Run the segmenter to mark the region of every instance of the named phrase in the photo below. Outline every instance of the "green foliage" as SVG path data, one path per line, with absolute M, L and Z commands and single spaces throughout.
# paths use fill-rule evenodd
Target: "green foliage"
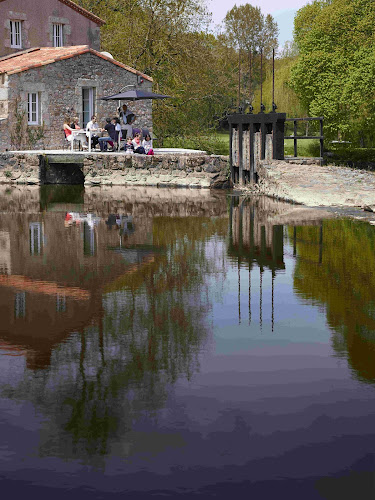
M 292 68 L 296 61 L 296 56 L 292 57 L 285 57 L 275 60 L 275 102 L 280 112 L 285 112 L 288 117 L 308 117 L 307 108 L 302 105 L 300 100 L 290 85 L 290 77 Z M 263 84 L 263 103 L 266 107 L 266 111 L 272 110 L 272 60 L 265 60 L 264 67 L 265 78 Z M 260 87 L 254 93 L 254 98 L 253 102 L 254 112 L 260 111 Z
M 155 91 L 171 95 L 174 99 L 153 103 L 154 132 L 161 142 L 169 136 L 207 135 L 207 131 L 216 128 L 219 120 L 229 111 L 233 109 L 233 103 L 237 98 L 238 66 L 238 54 L 227 33 L 213 35 L 209 30 L 210 15 L 207 10 L 204 1 L 196 0 L 122 0 L 76 0 L 79 4 L 106 20 L 106 24 L 101 28 L 102 49 L 110 52 L 117 59 L 153 77 L 155 84 Z M 255 9 L 261 22 L 260 30 L 256 31 L 254 50 L 263 45 L 266 51 L 272 46 L 276 46 L 277 27 L 271 16 L 263 16 L 259 9 Z M 259 78 L 259 61 L 254 73 L 255 86 Z M 239 7 L 239 14 L 244 9 L 252 12 L 254 8 L 248 5 Z M 251 18 L 246 17 L 247 27 L 254 24 Z
M 318 140 L 310 139 L 300 140 L 297 143 L 297 149 L 298 157 L 320 157 L 320 144 Z M 291 139 L 284 139 L 284 154 L 290 156 L 294 156 L 294 141 Z
M 210 127 L 214 124 L 214 117 L 221 116 L 231 101 L 232 96 L 231 89 L 235 87 L 231 63 L 232 57 L 227 56 L 234 51 L 225 45 L 221 39 L 207 33 L 210 16 L 203 3 L 198 0 L 179 0 L 175 3 L 168 0 L 115 0 L 80 0 L 80 4 L 106 20 L 106 24 L 102 29 L 102 49 L 111 52 L 115 58 L 153 77 L 155 84 L 155 90 L 174 96 L 173 100 L 153 103 L 154 130 L 157 136 L 162 138 L 173 133 L 190 133 Z
M 229 155 L 229 134 L 213 134 L 211 135 L 180 136 L 171 136 L 165 139 L 163 143 L 163 147 L 170 147 L 194 149 L 205 150 L 208 154 Z
M 299 58 L 292 70 L 292 86 L 311 116 L 323 115 L 325 119 L 325 135 L 330 138 L 344 138 L 364 144 L 373 144 L 375 139 L 375 92 L 374 88 L 375 74 L 375 37 L 374 33 L 375 17 L 375 2 L 371 0 L 335 0 L 329 1 L 315 0 L 298 11 L 295 20 L 295 41 L 299 50 Z
M 330 146 L 330 151 L 332 155 L 330 158 L 330 162 L 341 165 L 349 164 L 351 166 L 356 166 L 356 164 L 361 168 L 367 166 L 364 164 L 371 163 L 375 163 L 375 148 L 357 148 L 350 144 L 335 144 Z
M 374 262 L 375 242 L 375 228 L 366 223 L 349 220 L 323 221 L 322 227 L 297 227 L 296 232 L 296 247 L 298 256 L 294 273 L 294 287 L 299 296 L 315 304 L 323 306 L 326 312 L 328 323 L 333 332 L 333 346 L 338 355 L 346 354 L 359 379 L 375 382 L 375 353 L 374 344 L 375 318 L 374 314 L 375 296 L 375 266 Z M 293 229 L 289 228 L 289 238 L 293 239 Z
M 272 48 L 276 48 L 277 44 L 278 28 L 276 23 L 271 15 L 264 16 L 259 7 L 253 7 L 250 3 L 238 6 L 236 4 L 226 15 L 224 21 L 226 35 L 231 45 L 249 51 L 258 51 L 262 48 L 266 56 L 272 53 Z
M 36 144 L 39 140 L 44 138 L 45 132 L 44 122 L 41 126 L 29 126 L 27 123 L 27 118 L 25 109 L 22 106 L 21 100 L 18 96 L 11 104 L 11 113 L 13 117 L 10 127 L 10 134 L 11 144 L 16 150 L 25 149 L 34 149 Z

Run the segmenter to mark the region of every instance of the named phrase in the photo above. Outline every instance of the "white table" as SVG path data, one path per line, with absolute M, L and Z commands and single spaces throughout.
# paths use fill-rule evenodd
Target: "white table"
M 72 132 L 73 139 L 71 142 L 71 152 L 73 152 L 73 146 L 74 140 L 78 139 L 81 143 L 88 141 L 88 151 L 91 152 L 91 131 L 90 131 L 86 133 L 86 129 L 79 129 L 77 130 L 73 129 Z

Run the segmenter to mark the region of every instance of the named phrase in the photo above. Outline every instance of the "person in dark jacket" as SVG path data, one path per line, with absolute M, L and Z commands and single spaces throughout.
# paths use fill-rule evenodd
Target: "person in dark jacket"
M 106 118 L 106 124 L 104 128 L 107 132 L 109 136 L 103 137 L 99 137 L 99 143 L 100 149 L 102 152 L 107 151 L 107 144 L 110 144 L 112 148 L 112 151 L 114 151 L 114 143 L 117 142 L 116 137 L 116 133 L 114 119 L 108 118 Z

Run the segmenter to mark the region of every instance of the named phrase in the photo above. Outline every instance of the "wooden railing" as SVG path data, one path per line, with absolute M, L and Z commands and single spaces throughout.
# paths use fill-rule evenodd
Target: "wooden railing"
M 320 141 L 320 157 L 321 163 L 323 160 L 324 143 L 323 126 L 323 117 L 308 117 L 304 118 L 292 118 L 286 119 L 286 122 L 294 122 L 293 136 L 289 136 L 284 138 L 293 139 L 294 141 L 294 157 L 298 157 L 297 145 L 297 141 L 301 139 L 316 139 Z M 320 135 L 316 136 L 307 136 L 309 135 L 301 136 L 297 135 L 297 121 L 313 121 L 320 121 Z

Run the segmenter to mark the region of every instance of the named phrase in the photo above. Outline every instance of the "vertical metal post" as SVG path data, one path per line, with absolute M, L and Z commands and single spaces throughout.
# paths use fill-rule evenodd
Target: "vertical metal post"
M 297 154 L 297 122 L 298 121 L 294 120 L 294 152 L 294 157 L 295 157 L 299 156 Z
M 320 163 L 322 166 L 323 162 L 324 146 L 323 131 L 323 117 L 321 117 L 319 121 L 320 121 L 320 156 L 321 158 Z
M 275 112 L 277 108 L 276 104 L 275 103 L 275 50 L 273 47 L 272 62 L 273 81 L 272 86 L 272 111 Z
M 251 48 L 249 51 L 249 113 L 252 113 L 253 109 L 252 102 L 252 59 Z
M 238 80 L 238 112 L 240 113 L 242 112 L 241 105 L 241 49 L 239 46 L 239 61 Z
M 260 91 L 260 112 L 264 112 L 265 108 L 264 104 L 263 103 L 263 48 L 261 48 L 260 51 L 261 62 L 260 77 L 260 86 L 261 84 Z

